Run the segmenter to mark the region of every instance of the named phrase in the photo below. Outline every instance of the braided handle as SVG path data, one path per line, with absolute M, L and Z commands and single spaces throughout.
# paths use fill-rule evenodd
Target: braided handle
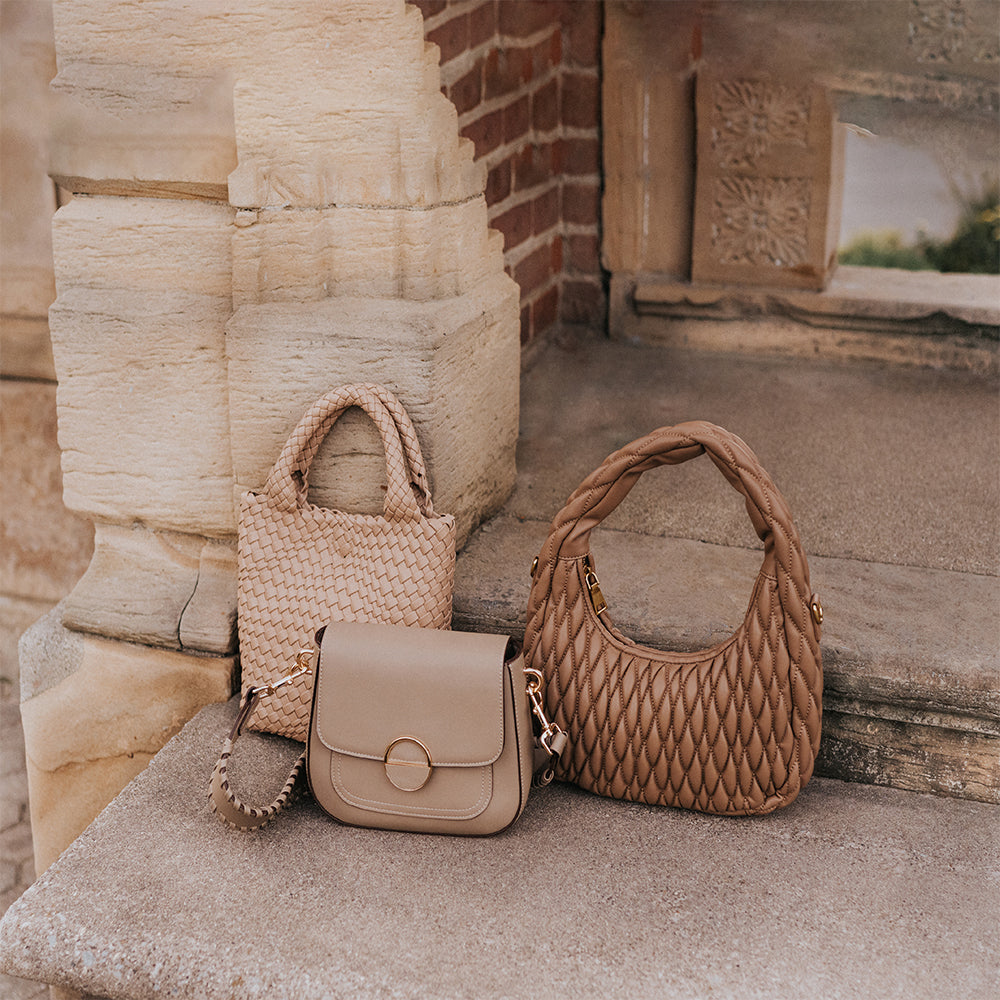
M 539 558 L 539 569 L 535 577 L 539 599 L 546 589 L 542 582 L 559 558 L 581 558 L 589 553 L 591 531 L 621 503 L 645 471 L 661 465 L 678 465 L 706 452 L 733 487 L 745 497 L 748 514 L 765 548 L 764 566 L 774 565 L 781 602 L 803 632 L 810 632 L 810 597 L 808 564 L 788 505 L 752 450 L 740 438 L 723 428 L 704 421 L 693 421 L 656 430 L 612 454 L 578 487 L 555 518 Z M 537 608 L 529 607 L 529 631 L 532 611 Z
M 573 522 L 560 545 L 561 556 L 573 556 L 587 554 L 591 530 L 617 508 L 646 471 L 662 465 L 678 465 L 706 452 L 737 491 L 745 495 L 748 512 L 759 537 L 767 544 L 776 517 L 791 523 L 790 513 L 780 493 L 749 447 L 736 435 L 716 425 L 703 421 L 692 421 L 674 426 L 660 428 L 624 447 L 607 458 L 574 492 L 553 524 Z
M 385 516 L 393 520 L 416 520 L 423 514 L 431 517 L 433 510 L 422 454 L 413 424 L 397 398 L 386 387 L 369 383 L 342 386 L 321 397 L 307 411 L 289 437 L 271 471 L 264 488 L 280 509 L 292 510 L 305 503 L 308 473 L 319 447 L 339 417 L 352 406 L 358 406 L 371 418 L 379 432 L 386 456 L 387 490 L 384 505 Z
M 377 392 L 381 401 L 395 422 L 403 448 L 409 472 L 409 481 L 415 492 L 418 504 L 422 513 L 429 518 L 434 515 L 432 500 L 424 460 L 415 427 L 408 413 L 396 396 L 384 386 L 375 384 L 368 384 L 369 388 Z

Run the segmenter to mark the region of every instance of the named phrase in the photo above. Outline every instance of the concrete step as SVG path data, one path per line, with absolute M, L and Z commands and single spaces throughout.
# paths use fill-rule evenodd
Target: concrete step
M 456 628 L 522 631 L 532 559 L 541 547 L 550 521 L 579 482 L 613 450 L 659 426 L 694 419 L 712 419 L 748 442 L 788 499 L 810 560 L 812 583 L 824 602 L 825 727 L 817 773 L 851 780 L 994 802 L 1000 801 L 1000 568 L 1000 411 L 997 379 L 982 375 L 875 364 L 765 360 L 586 340 L 552 345 L 523 377 L 518 486 L 499 516 L 476 532 L 459 558 L 455 605 Z M 759 545 L 739 496 L 706 460 L 648 474 L 592 537 L 603 590 L 616 624 L 637 641 L 660 648 L 695 649 L 723 640 L 741 622 L 759 562 Z
M 852 783 L 816 777 L 789 808 L 756 820 L 733 820 L 600 799 L 563 785 L 536 792 L 520 822 L 500 837 L 480 841 L 341 829 L 306 800 L 250 838 L 227 831 L 208 814 L 204 787 L 236 703 L 205 708 L 11 909 L 0 923 L 0 972 L 97 996 L 211 998 L 451 997 L 751 998 L 993 998 L 1000 988 L 998 841 L 995 806 L 860 784 L 874 782 L 996 802 L 998 766 L 998 413 L 996 381 L 971 375 L 860 365 L 749 360 L 591 341 L 556 344 L 524 376 L 518 487 L 500 514 L 476 533 L 458 559 L 455 627 L 519 631 L 523 624 L 530 564 L 565 497 L 609 452 L 656 427 L 702 416 L 731 428 L 750 443 L 792 504 L 825 606 L 826 708 L 820 770 L 852 778 Z M 705 646 L 728 633 L 740 621 L 760 555 L 740 500 L 707 461 L 649 474 L 593 539 L 602 581 L 618 626 L 642 643 L 685 648 Z M 241 745 L 230 772 L 247 795 L 276 792 L 300 746 L 251 734 Z
M 299 802 L 256 836 L 231 832 L 210 815 L 204 793 L 212 764 L 235 714 L 235 702 L 205 708 L 8 912 L 0 924 L 0 971 L 97 996 L 146 1000 L 167 996 L 188 1000 L 328 1000 L 333 997 L 445 1000 L 576 996 L 590 1000 L 756 1000 L 857 1000 L 993 1000 L 1000 985 L 1000 894 L 995 877 L 1000 855 L 994 806 L 817 778 L 789 807 L 763 818 L 737 820 L 602 799 L 566 785 L 537 790 L 519 822 L 499 836 L 482 839 L 435 837 L 339 827 L 308 800 Z M 279 788 L 300 745 L 251 733 L 239 744 L 230 768 L 237 787 L 265 796 Z

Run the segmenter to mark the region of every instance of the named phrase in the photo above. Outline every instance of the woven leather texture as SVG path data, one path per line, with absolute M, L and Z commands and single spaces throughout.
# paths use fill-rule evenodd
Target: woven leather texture
M 751 450 L 737 436 L 711 423 L 696 421 L 654 431 L 613 454 L 580 485 L 554 520 L 539 558 L 529 598 L 525 644 L 527 663 L 544 674 L 546 705 L 555 723 L 567 731 L 570 741 L 556 775 L 595 793 L 615 798 L 730 815 L 763 814 L 791 802 L 811 776 L 820 741 L 822 681 L 820 630 L 812 615 L 808 565 L 787 504 Z M 586 582 L 584 560 L 590 556 L 590 531 L 620 503 L 644 471 L 662 464 L 678 464 L 706 452 L 733 486 L 745 496 L 747 509 L 765 551 L 744 622 L 728 640 L 703 651 L 676 653 L 636 645 L 596 613 Z
M 318 400 L 302 418 L 279 455 L 262 492 L 244 494 L 240 507 L 238 549 L 238 626 L 244 691 L 277 680 L 288 672 L 300 647 L 312 645 L 318 628 L 331 621 L 358 621 L 445 629 L 450 626 L 455 560 L 455 526 L 453 516 L 434 514 L 417 436 L 405 409 L 386 388 L 372 384 L 342 386 Z M 340 415 L 353 405 L 362 408 L 377 425 L 386 453 L 387 489 L 383 514 L 351 514 L 307 503 L 308 470 L 320 444 Z M 304 676 L 262 700 L 248 727 L 306 741 L 312 689 L 311 677 Z

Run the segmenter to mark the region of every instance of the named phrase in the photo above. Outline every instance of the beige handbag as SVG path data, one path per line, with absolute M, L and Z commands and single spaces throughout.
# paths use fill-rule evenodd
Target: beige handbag
M 243 692 L 265 687 L 285 669 L 291 651 L 310 644 L 319 626 L 335 620 L 375 622 L 440 629 L 450 627 L 455 558 L 455 526 L 453 516 L 434 514 L 421 451 L 413 425 L 399 401 L 384 386 L 362 384 L 343 386 L 320 398 L 305 414 L 283 448 L 261 492 L 244 494 L 240 508 L 238 547 L 238 620 Z M 307 501 L 307 475 L 318 448 L 339 416 L 352 405 L 362 408 L 376 424 L 385 450 L 388 486 L 382 514 L 355 514 L 314 506 Z M 303 672 L 261 703 L 247 727 L 306 741 L 312 684 Z
M 555 776 L 609 797 L 730 815 L 763 814 L 790 803 L 810 778 L 820 741 L 822 672 L 819 643 L 823 609 L 810 588 L 807 561 L 786 502 L 749 448 L 736 436 L 716 425 L 698 421 L 657 430 L 610 455 L 576 490 L 556 518 L 534 568 L 527 615 L 525 654 L 528 665 L 544 674 L 544 700 L 554 723 L 567 732 L 569 745 Z M 764 544 L 764 556 L 744 621 L 731 638 L 709 649 L 695 652 L 667 652 L 636 645 L 612 625 L 589 548 L 591 531 L 622 501 L 644 472 L 657 466 L 679 464 L 705 452 L 744 497 L 753 526 Z
M 308 781 L 315 800 L 329 815 L 350 825 L 435 833 L 482 835 L 496 833 L 513 823 L 525 806 L 531 784 L 534 758 L 532 727 L 521 647 L 506 636 L 452 632 L 443 637 L 431 631 L 344 623 L 328 626 L 321 638 L 307 757 Z
M 316 674 L 308 744 L 277 799 L 264 809 L 246 805 L 234 792 L 228 774 L 229 760 L 244 723 L 261 699 L 273 697 L 283 680 L 254 691 L 245 700 L 212 778 L 210 795 L 213 811 L 230 827 L 246 831 L 260 828 L 276 816 L 300 789 L 303 767 L 315 800 L 330 816 L 347 825 L 440 834 L 489 835 L 512 825 L 525 807 L 531 786 L 547 784 L 566 738 L 546 718 L 539 694 L 541 676 L 525 669 L 520 645 L 505 636 L 341 622 L 322 627 L 317 636 L 318 652 L 303 649 L 290 676 Z M 534 736 L 532 711 L 537 721 L 538 737 Z

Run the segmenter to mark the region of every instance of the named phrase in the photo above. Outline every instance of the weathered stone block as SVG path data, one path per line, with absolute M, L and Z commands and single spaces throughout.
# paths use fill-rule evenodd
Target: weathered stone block
M 669 4 L 631 4 L 611 1 L 605 5 L 602 95 L 603 119 L 603 262 L 610 271 L 657 272 L 685 277 L 689 275 L 694 172 L 694 42 L 702 17 L 699 3 L 677 0 Z
M 179 729 L 204 705 L 229 698 L 235 664 L 232 657 L 197 657 L 70 632 L 60 624 L 61 609 L 57 607 L 25 634 L 20 643 L 23 724 L 28 769 L 32 823 L 37 871 L 42 872 Z
M 295 211 L 240 211 L 233 243 L 233 294 L 235 306 L 269 302 L 303 302 L 335 297 L 398 298 L 421 302 L 475 293 L 475 286 L 503 269 L 502 246 L 488 228 L 485 201 L 481 196 L 470 201 L 418 211 L 402 208 L 328 208 L 306 213 Z
M 56 191 L 46 172 L 48 151 L 45 124 L 48 119 L 49 100 L 48 83 L 55 71 L 55 55 L 52 45 L 52 13 L 49 4 L 18 0 L 6 0 L 0 7 L 0 92 L 2 96 L 0 131 L 2 208 L 0 238 L 3 260 L 3 280 L 0 284 L 0 313 L 5 317 L 41 317 L 54 297 L 49 219 L 56 206 Z
M 231 208 L 223 205 L 153 199 L 78 198 L 58 212 L 53 225 L 58 298 L 50 313 L 53 348 L 59 380 L 59 440 L 63 453 L 65 500 L 70 508 L 100 520 L 127 524 L 137 520 L 154 527 L 208 535 L 233 534 L 224 348 L 225 324 L 231 311 Z
M 48 172 L 60 186 L 75 193 L 126 196 L 145 196 L 226 201 L 229 174 L 236 166 L 231 74 L 223 72 L 216 77 L 183 81 L 188 100 L 136 113 L 119 114 L 81 96 L 62 79 L 52 102 L 51 154 Z M 107 67 L 104 75 L 126 77 L 135 74 L 132 67 Z M 74 73 L 74 83 L 79 86 L 81 70 Z
M 75 191 L 166 196 L 224 198 L 228 173 L 232 204 L 244 207 L 268 205 L 434 205 L 472 198 L 484 189 L 485 167 L 473 163 L 471 145 L 457 139 L 457 111 L 441 93 L 436 46 L 424 43 L 421 11 L 398 0 L 383 4 L 342 0 L 335 5 L 315 0 L 277 6 L 260 0 L 231 5 L 201 0 L 168 0 L 124 6 L 114 0 L 57 0 L 55 24 L 59 66 L 53 172 Z
M 518 425 L 518 289 L 508 277 L 498 273 L 462 297 L 417 303 L 396 299 L 347 298 L 307 303 L 279 303 L 240 307 L 227 327 L 230 391 L 230 419 L 237 501 L 243 490 L 260 488 L 286 439 L 306 408 L 319 396 L 341 384 L 360 381 L 382 382 L 397 394 L 416 425 L 432 485 L 435 509 L 456 515 L 460 545 L 474 524 L 497 509 L 513 486 Z M 334 434 L 317 458 L 310 481 L 314 502 L 350 510 L 381 510 L 384 463 L 379 436 L 356 417 L 353 433 Z
M 137 525 L 123 526 L 99 523 L 96 528 L 94 557 L 78 585 L 63 603 L 63 624 L 70 628 L 162 647 L 224 654 L 235 652 L 236 588 L 236 558 L 234 540 L 216 540 L 189 534 L 150 530 Z
M 824 288 L 835 267 L 842 193 L 843 155 L 843 127 L 838 124 L 834 107 L 824 88 L 795 80 L 764 77 L 729 78 L 702 71 L 697 82 L 697 160 L 691 278 L 695 281 Z

